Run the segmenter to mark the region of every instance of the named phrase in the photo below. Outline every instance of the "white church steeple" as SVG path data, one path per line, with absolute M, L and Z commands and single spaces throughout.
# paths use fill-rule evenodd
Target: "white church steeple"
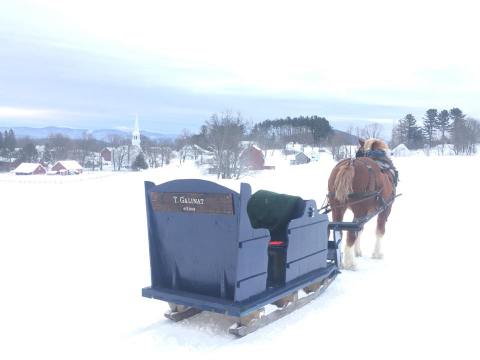
M 140 133 L 138 121 L 138 115 L 136 115 L 134 128 L 132 132 L 132 146 L 136 146 L 140 147 L 141 143 L 140 137 Z

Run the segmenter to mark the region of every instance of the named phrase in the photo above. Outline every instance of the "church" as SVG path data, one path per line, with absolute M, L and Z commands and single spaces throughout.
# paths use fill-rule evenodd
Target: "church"
M 113 147 L 107 147 L 102 150 L 101 153 L 103 163 L 107 166 L 110 165 L 113 167 L 113 170 L 120 170 L 124 168 L 131 168 L 137 156 L 143 153 L 141 146 L 141 142 L 140 131 L 139 127 L 138 116 L 136 116 L 134 126 L 131 137 L 131 142 L 130 144 Z
M 138 119 L 138 114 L 135 119 L 134 130 L 133 128 L 132 134 L 132 138 L 131 143 L 133 147 L 136 147 L 141 149 L 141 143 L 139 126 Z

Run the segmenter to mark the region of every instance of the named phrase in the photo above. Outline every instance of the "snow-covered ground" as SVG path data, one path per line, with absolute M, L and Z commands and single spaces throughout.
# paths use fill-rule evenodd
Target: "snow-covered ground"
M 477 327 L 480 322 L 479 254 L 480 244 L 476 226 L 479 221 L 480 157 L 436 157 L 413 156 L 394 159 L 400 173 L 399 191 L 404 195 L 397 199 L 387 226 L 383 260 L 370 260 L 374 242 L 374 220 L 368 225 L 362 239 L 364 255 L 356 272 L 343 272 L 322 296 L 300 310 L 242 339 L 236 339 L 226 332 L 232 320 L 216 314 L 203 313 L 182 323 L 172 323 L 163 317 L 167 303 L 141 297 L 141 288 L 150 285 L 143 180 L 159 183 L 178 178 L 204 178 L 216 181 L 215 177 L 203 174 L 192 165 L 168 167 L 136 173 L 110 174 L 85 174 L 73 177 L 61 177 L 0 175 L 0 359 L 17 359 L 164 358 L 169 355 L 199 359 L 264 358 L 345 358 L 386 359 L 437 358 L 478 359 Z M 238 191 L 240 181 L 249 182 L 254 190 L 265 189 L 315 199 L 320 206 L 326 194 L 326 181 L 335 162 L 325 155 L 318 162 L 290 167 L 279 159 L 273 159 L 277 169 L 255 172 L 238 180 L 221 180 L 221 184 Z

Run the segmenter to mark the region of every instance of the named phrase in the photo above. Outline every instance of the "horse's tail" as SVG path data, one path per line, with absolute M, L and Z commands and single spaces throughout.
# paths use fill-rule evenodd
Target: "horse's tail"
M 343 203 L 347 202 L 348 195 L 353 192 L 353 179 L 355 174 L 355 170 L 353 162 L 353 159 L 340 165 L 334 183 L 333 189 L 335 193 L 335 198 Z

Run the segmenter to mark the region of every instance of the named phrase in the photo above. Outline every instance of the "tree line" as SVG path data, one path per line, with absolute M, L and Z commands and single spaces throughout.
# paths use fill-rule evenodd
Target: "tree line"
M 250 137 L 262 146 L 266 148 L 284 148 L 287 143 L 292 142 L 302 143 L 306 145 L 319 146 L 326 140 L 333 130 L 328 121 L 324 117 L 314 116 L 301 116 L 299 117 L 287 117 L 283 119 L 270 120 L 266 120 L 255 125 L 251 131 Z
M 130 166 L 139 168 L 158 167 L 169 163 L 174 149 L 173 142 L 166 140 L 154 140 L 141 135 L 142 151 L 138 159 L 129 159 L 131 143 L 129 138 L 116 135 L 109 135 L 106 140 L 98 140 L 88 133 L 84 133 L 80 139 L 73 139 L 60 133 L 50 134 L 46 139 L 34 139 L 27 137 L 17 138 L 13 129 L 0 133 L 0 157 L 15 165 L 23 162 L 38 163 L 45 165 L 52 165 L 59 160 L 77 160 L 82 167 L 101 170 L 103 166 L 101 154 L 102 149 L 108 148 L 113 149 L 113 156 L 112 161 L 115 171 Z
M 435 107 L 427 110 L 422 119 L 422 124 L 418 124 L 416 119 L 412 114 L 408 114 L 403 118 L 398 121 L 397 125 L 393 127 L 391 143 L 392 147 L 396 146 L 403 143 L 410 149 L 417 149 L 424 148 L 428 151 L 435 146 L 440 145 L 443 152 L 446 144 L 451 144 L 455 154 L 472 154 L 476 152 L 476 144 L 480 142 L 480 121 L 467 117 L 460 108 L 455 108 L 438 111 Z
M 28 137 L 21 138 L 17 138 L 14 131 L 10 128 L 9 132 L 5 131 L 2 137 L 0 137 L 0 155 L 15 163 L 28 162 L 39 162 L 45 165 L 52 164 L 59 160 L 65 160 L 69 159 L 79 161 L 84 166 L 89 156 L 105 146 L 105 142 L 94 139 L 91 135 L 86 134 L 80 139 L 73 139 L 59 133 L 50 135 L 45 139 L 32 139 Z
M 185 132 L 176 140 L 180 147 L 186 145 L 198 145 L 213 154 L 213 168 L 218 177 L 227 178 L 238 177 L 243 170 L 240 161 L 240 155 L 243 149 L 241 142 L 245 141 L 254 142 L 264 149 L 284 149 L 286 144 L 290 142 L 296 142 L 308 145 L 320 146 L 333 133 L 333 129 L 325 118 L 317 116 L 303 116 L 292 118 L 288 117 L 283 119 L 268 120 L 258 123 L 251 127 L 241 114 L 228 111 L 220 113 L 214 113 L 200 128 L 199 133 L 191 134 Z

